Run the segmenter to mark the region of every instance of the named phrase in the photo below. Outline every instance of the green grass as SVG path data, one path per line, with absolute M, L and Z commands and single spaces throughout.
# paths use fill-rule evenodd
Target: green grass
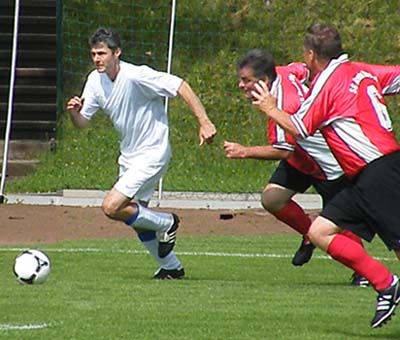
M 373 330 L 368 326 L 373 314 L 376 295 L 372 288 L 355 288 L 349 286 L 350 271 L 331 260 L 317 250 L 311 262 L 302 268 L 293 267 L 290 262 L 293 251 L 297 248 L 299 239 L 293 235 L 285 236 L 270 236 L 180 237 L 176 249 L 186 268 L 187 278 L 181 281 L 161 282 L 152 280 L 151 276 L 156 267 L 137 240 L 121 239 L 102 241 L 68 241 L 50 245 L 24 245 L 1 247 L 0 279 L 0 339 L 222 339 L 316 339 L 398 339 L 400 335 L 400 318 L 396 317 L 382 329 Z M 11 269 L 14 257 L 18 254 L 18 250 L 34 246 L 43 248 L 51 258 L 53 268 L 49 279 L 44 285 L 28 286 L 19 284 L 13 276 Z M 393 270 L 399 265 L 380 242 L 376 241 L 369 249 L 375 256 L 384 257 L 384 262 Z M 33 330 L 3 330 L 5 325 L 47 324 L 46 328 Z

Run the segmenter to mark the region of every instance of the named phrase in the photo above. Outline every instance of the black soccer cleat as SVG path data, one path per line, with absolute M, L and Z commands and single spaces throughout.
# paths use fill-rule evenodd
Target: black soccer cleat
M 367 279 L 364 277 L 353 272 L 350 285 L 356 287 L 368 287 L 370 283 L 369 283 L 368 279 Z
M 159 268 L 155 274 L 154 274 L 153 278 L 157 280 L 176 280 L 183 279 L 185 275 L 185 273 L 184 268 L 168 270 L 167 269 Z
M 299 248 L 295 254 L 292 260 L 292 264 L 295 266 L 301 266 L 306 263 L 311 259 L 315 247 L 311 242 L 307 242 L 303 236 L 303 238 L 302 242 Z
M 394 315 L 395 309 L 397 305 L 400 301 L 400 284 L 398 276 L 394 276 L 395 283 L 385 290 L 379 293 L 377 299 L 376 308 L 376 312 L 374 317 L 371 322 L 371 327 L 374 328 L 381 326 L 391 319 L 392 315 Z
M 172 226 L 166 231 L 161 233 L 157 232 L 157 237 L 159 242 L 158 249 L 158 255 L 161 259 L 162 258 L 166 257 L 173 249 L 176 241 L 176 233 L 179 226 L 180 221 L 177 215 L 172 213 L 173 217 L 173 221 L 174 219 Z

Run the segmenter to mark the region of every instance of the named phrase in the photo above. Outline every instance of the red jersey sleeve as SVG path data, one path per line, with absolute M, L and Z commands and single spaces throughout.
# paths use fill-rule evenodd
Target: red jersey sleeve
M 304 63 L 296 62 L 295 62 L 285 66 L 286 70 L 296 77 L 297 80 L 304 84 L 309 78 L 309 71 Z
M 389 95 L 400 94 L 400 65 L 378 65 L 359 63 L 354 63 L 369 71 L 373 75 L 377 76 L 379 85 L 382 89 L 382 95 Z

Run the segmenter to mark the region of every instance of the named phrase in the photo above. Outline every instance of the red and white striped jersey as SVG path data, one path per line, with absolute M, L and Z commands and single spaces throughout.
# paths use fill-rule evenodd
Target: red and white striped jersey
M 391 121 L 384 101 L 383 94 L 390 94 L 399 93 L 399 78 L 395 76 L 384 76 L 379 72 L 384 69 L 379 66 L 353 62 L 349 61 L 347 55 L 343 54 L 339 58 L 331 60 L 327 67 L 314 78 L 306 99 L 296 113 L 290 118 L 303 138 L 307 138 L 319 130 L 324 137 L 333 153 L 347 176 L 353 177 L 369 163 L 385 154 L 389 154 L 400 149 L 393 133 Z
M 314 135 L 302 140 L 296 140 L 292 135 L 288 134 L 278 125 L 270 119 L 268 121 L 268 138 L 269 142 L 274 148 L 293 151 L 292 156 L 287 160 L 290 165 L 302 172 L 322 180 L 333 180 L 338 178 L 343 175 L 343 170 L 331 152 L 324 138 L 320 132 L 316 132 Z M 308 89 L 303 83 L 308 79 L 308 71 L 304 64 L 300 63 L 293 63 L 287 66 L 277 66 L 277 78 L 273 83 L 271 89 L 272 94 L 277 98 L 277 107 L 289 113 L 295 113 L 303 102 L 307 93 Z
M 400 65 L 379 65 L 369 64 L 358 62 L 353 63 L 362 68 L 377 77 L 379 83 L 382 89 L 382 94 L 387 95 L 391 95 L 400 94 Z

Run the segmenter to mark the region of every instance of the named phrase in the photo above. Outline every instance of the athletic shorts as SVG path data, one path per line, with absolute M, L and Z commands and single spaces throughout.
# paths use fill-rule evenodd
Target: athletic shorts
M 400 250 L 400 151 L 382 157 L 372 162 L 363 169 L 354 182 L 353 186 L 346 188 L 334 197 L 324 209 L 321 213 L 322 216 L 332 221 L 338 226 L 351 231 L 366 240 L 370 242 L 374 237 L 377 234 L 389 249 Z
M 168 168 L 168 163 L 162 164 L 148 164 L 142 160 L 143 161 L 137 161 L 135 166 L 127 168 L 121 165 L 119 167 L 119 177 L 117 181 L 114 185 L 114 188 L 127 197 L 141 201 L 149 202 L 159 181 L 165 174 Z
M 324 206 L 338 193 L 347 187 L 351 185 L 351 183 L 347 178 L 343 176 L 335 180 L 320 180 L 303 173 L 292 166 L 285 160 L 282 160 L 271 176 L 269 183 L 274 183 L 299 193 L 304 193 L 309 187 L 313 186 L 321 197 Z

